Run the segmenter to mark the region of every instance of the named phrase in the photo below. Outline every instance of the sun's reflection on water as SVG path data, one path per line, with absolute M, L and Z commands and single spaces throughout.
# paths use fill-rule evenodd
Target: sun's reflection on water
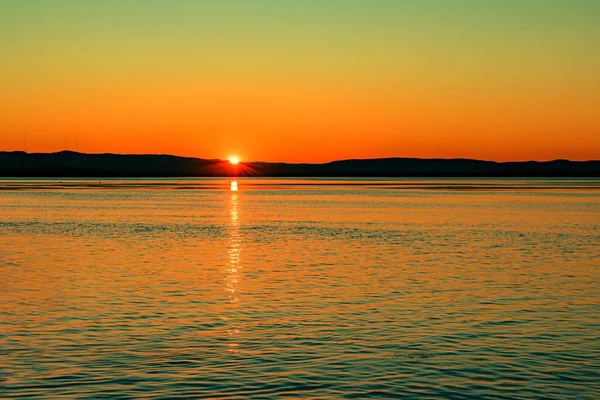
M 237 289 L 239 281 L 239 274 L 241 267 L 241 253 L 239 211 L 239 195 L 236 193 L 231 193 L 229 212 L 230 216 L 229 227 L 229 247 L 228 251 L 229 257 L 229 263 L 226 272 L 227 289 L 230 293 L 230 299 L 233 303 L 239 301 L 237 294 Z M 233 191 L 233 184 L 235 181 L 231 183 Z
M 239 352 L 238 348 L 239 344 L 235 337 L 243 333 L 242 327 L 238 323 L 234 317 L 236 310 L 239 306 L 239 288 L 241 277 L 241 272 L 243 267 L 241 261 L 242 244 L 240 232 L 240 226 L 239 195 L 237 192 L 237 181 L 231 181 L 231 191 L 229 205 L 228 247 L 228 263 L 225 272 L 226 289 L 228 293 L 230 305 L 229 310 L 229 317 L 225 319 L 229 321 L 228 335 L 231 340 L 228 344 L 229 351 L 235 354 Z

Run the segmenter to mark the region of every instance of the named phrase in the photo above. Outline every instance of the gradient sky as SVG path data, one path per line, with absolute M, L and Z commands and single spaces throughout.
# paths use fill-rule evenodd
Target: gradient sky
M 497 160 L 600 159 L 600 0 L 197 0 L 0 0 L 0 150 L 23 149 L 26 132 L 29 151 L 58 151 L 66 147 L 85 152 L 164 153 L 220 159 L 236 153 L 244 160 L 325 162 L 332 159 L 398 156 L 415 157 L 462 157 Z

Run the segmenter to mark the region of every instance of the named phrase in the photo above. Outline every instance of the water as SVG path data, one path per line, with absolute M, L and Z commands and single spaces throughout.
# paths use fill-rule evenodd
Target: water
M 598 398 L 600 394 L 600 181 L 596 180 L 280 180 L 238 180 L 237 188 L 228 180 L 206 179 L 198 180 L 66 180 L 58 181 L 10 180 L 0 181 L 0 397 L 61 398 L 403 398 Z

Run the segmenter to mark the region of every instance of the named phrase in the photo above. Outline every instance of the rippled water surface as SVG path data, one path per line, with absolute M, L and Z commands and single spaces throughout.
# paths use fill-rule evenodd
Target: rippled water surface
M 239 180 L 236 186 L 228 180 L 200 180 L 0 181 L 0 397 L 77 398 L 415 398 L 600 398 L 600 182 L 596 180 L 380 180 Z

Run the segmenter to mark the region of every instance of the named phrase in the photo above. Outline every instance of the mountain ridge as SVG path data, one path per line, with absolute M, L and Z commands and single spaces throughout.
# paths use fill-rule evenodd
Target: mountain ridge
M 165 154 L 132 154 L 98 153 L 92 154 L 69 151 L 64 151 L 53 153 L 29 153 L 22 151 L 0 151 L 0 176 L 8 177 L 191 177 L 247 176 L 282 177 L 304 176 L 313 177 L 425 177 L 430 176 L 453 177 L 600 177 L 600 160 L 574 161 L 559 159 L 547 161 L 509 161 L 503 162 L 461 158 L 420 158 L 394 157 L 363 159 L 352 158 L 321 163 L 296 163 L 252 161 L 233 166 L 226 160 L 176 156 Z

